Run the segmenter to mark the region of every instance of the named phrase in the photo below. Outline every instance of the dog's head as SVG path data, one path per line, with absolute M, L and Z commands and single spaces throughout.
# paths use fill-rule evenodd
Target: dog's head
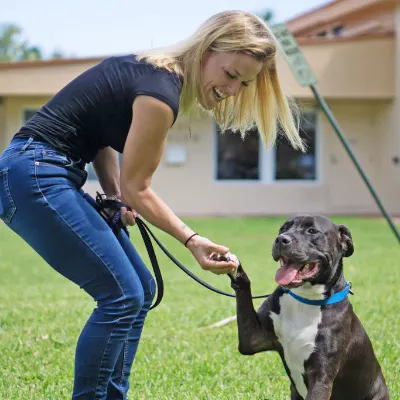
M 314 284 L 328 284 L 338 272 L 338 268 L 342 268 L 342 258 L 352 256 L 354 249 L 351 233 L 346 226 L 335 224 L 323 215 L 298 215 L 286 221 L 281 227 L 278 235 L 273 244 L 272 255 L 275 261 L 280 261 L 280 267 L 276 273 L 275 280 L 279 285 L 289 288 L 299 287 L 307 282 Z

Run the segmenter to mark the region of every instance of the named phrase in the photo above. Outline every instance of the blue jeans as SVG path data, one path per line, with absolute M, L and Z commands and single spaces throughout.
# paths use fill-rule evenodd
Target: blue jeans
M 151 305 L 156 289 L 153 277 L 143 262 L 126 234 L 122 231 L 119 241 L 94 207 L 95 201 L 81 189 L 86 180 L 87 174 L 81 163 L 55 151 L 50 145 L 31 139 L 15 138 L 0 157 L 0 218 L 35 250 L 50 266 L 84 290 L 93 298 L 97 305 L 82 331 L 77 344 L 75 359 L 75 373 L 72 400 L 110 400 L 125 399 L 129 388 L 129 376 L 147 314 Z

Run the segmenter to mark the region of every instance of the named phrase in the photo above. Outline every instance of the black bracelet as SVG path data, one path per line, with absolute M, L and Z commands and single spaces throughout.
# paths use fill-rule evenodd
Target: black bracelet
M 195 233 L 190 236 L 189 237 L 185 242 L 184 245 L 186 247 L 188 242 L 195 236 L 199 234 Z

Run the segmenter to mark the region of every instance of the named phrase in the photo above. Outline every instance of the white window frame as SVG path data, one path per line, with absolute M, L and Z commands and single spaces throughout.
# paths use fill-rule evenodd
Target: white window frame
M 322 184 L 322 155 L 323 143 L 321 127 L 321 113 L 316 109 L 307 108 L 303 110 L 304 113 L 309 112 L 314 112 L 316 115 L 316 135 L 315 139 L 316 159 L 316 177 L 312 180 L 283 180 L 275 179 L 275 156 L 276 148 L 265 149 L 261 140 L 259 142 L 259 179 L 255 180 L 227 179 L 226 180 L 217 178 L 218 172 L 218 140 L 215 127 L 213 131 L 214 155 L 214 175 L 213 177 L 214 183 L 224 185 L 238 184 L 243 185 L 259 185 L 294 186 L 318 186 Z

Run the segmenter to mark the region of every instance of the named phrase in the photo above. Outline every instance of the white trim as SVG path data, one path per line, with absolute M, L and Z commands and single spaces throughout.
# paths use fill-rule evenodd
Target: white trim
M 259 155 L 261 163 L 261 183 L 271 185 L 275 183 L 273 178 L 275 170 L 274 155 L 275 152 L 273 148 L 267 150 L 263 145 L 262 141 L 260 141 L 260 150 Z

